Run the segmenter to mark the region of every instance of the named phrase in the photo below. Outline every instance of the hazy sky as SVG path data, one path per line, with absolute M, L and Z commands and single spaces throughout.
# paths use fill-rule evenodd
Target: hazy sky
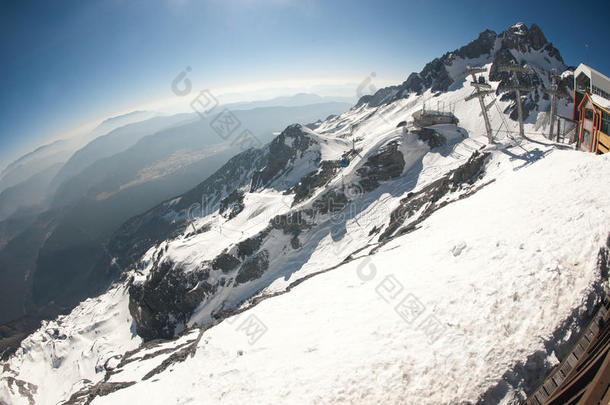
M 610 76 L 610 56 L 607 41 L 610 35 L 608 6 L 606 2 L 466 1 L 249 0 L 202 0 L 12 1 L 1 0 L 0 19 L 0 112 L 0 167 L 5 166 L 9 159 L 42 141 L 73 133 L 76 128 L 138 107 L 162 105 L 149 103 L 171 97 L 170 81 L 188 65 L 193 86 L 237 93 L 269 86 L 289 92 L 291 88 L 313 88 L 319 83 L 321 92 L 344 92 L 375 71 L 379 86 L 404 80 L 410 72 L 420 70 L 425 63 L 472 40 L 487 27 L 499 32 L 518 21 L 539 24 L 549 40 L 558 47 L 568 65 L 587 60 L 584 44 L 589 43 L 589 63 Z

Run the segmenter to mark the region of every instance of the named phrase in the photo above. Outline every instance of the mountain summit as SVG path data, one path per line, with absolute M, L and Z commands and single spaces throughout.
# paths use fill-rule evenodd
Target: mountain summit
M 408 98 L 411 93 L 422 94 L 428 90 L 434 93 L 445 92 L 458 86 L 464 79 L 459 77 L 468 64 L 474 66 L 483 66 L 491 64 L 489 72 L 489 80 L 500 82 L 495 91 L 497 95 L 502 95 L 503 100 L 515 100 L 513 93 L 503 93 L 503 89 L 511 84 L 509 73 L 500 71 L 499 67 L 512 64 L 531 67 L 530 73 L 519 73 L 519 80 L 522 85 L 533 86 L 534 90 L 528 93 L 524 102 L 524 113 L 526 118 L 536 109 L 541 97 L 546 98 L 542 90 L 549 84 L 551 71 L 561 74 L 568 69 L 559 52 L 546 38 L 539 26 L 533 23 L 529 29 L 524 23 L 518 23 L 499 34 L 488 29 L 480 33 L 477 39 L 464 46 L 431 61 L 418 73 L 411 73 L 401 85 L 379 89 L 372 95 L 365 95 L 358 101 L 357 106 L 365 104 L 374 107 L 389 103 L 401 98 Z M 570 95 L 574 80 L 569 76 L 565 76 L 558 85 Z M 508 108 L 512 119 L 517 119 L 516 110 L 514 103 Z

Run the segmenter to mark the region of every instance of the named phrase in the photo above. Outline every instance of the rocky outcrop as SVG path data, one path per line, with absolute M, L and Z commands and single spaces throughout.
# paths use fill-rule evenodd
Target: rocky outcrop
M 498 34 L 490 30 L 484 31 L 472 42 L 454 51 L 449 52 L 425 65 L 422 71 L 418 73 L 411 73 L 405 82 L 398 86 L 391 86 L 377 90 L 374 94 L 361 97 L 356 106 L 365 105 L 375 107 L 407 97 L 411 94 L 421 94 L 428 89 L 434 92 L 446 92 L 454 82 L 461 79 L 450 76 L 447 68 L 458 58 L 477 60 L 476 64 L 481 64 L 481 58 L 488 59 L 483 63 L 492 63 L 489 76 L 491 81 L 500 81 L 496 94 L 504 101 L 513 101 L 507 112 L 513 119 L 518 120 L 514 93 L 504 90 L 513 84 L 509 73 L 500 71 L 499 67 L 508 64 L 522 65 L 524 61 L 516 59 L 515 55 L 526 55 L 532 52 L 540 52 L 549 63 L 554 60 L 563 66 L 563 60 L 559 52 L 546 38 L 539 26 L 533 24 L 528 28 L 525 24 L 519 23 Z M 533 71 L 530 73 L 519 73 L 518 78 L 521 85 L 534 87 L 534 91 L 523 95 L 523 110 L 526 118 L 536 109 L 542 95 L 545 82 L 540 72 Z M 571 85 L 566 81 L 562 81 L 559 89 L 566 89 L 565 93 L 570 94 L 566 87 Z
M 389 86 L 378 90 L 373 94 L 363 95 L 358 101 L 355 106 L 356 107 L 366 104 L 372 107 L 376 107 L 384 104 L 389 102 L 394 99 L 396 94 L 401 90 L 402 86 Z
M 295 124 L 288 127 L 269 144 L 264 167 L 253 175 L 250 191 L 255 191 L 265 186 L 282 173 L 288 168 L 290 162 L 295 160 L 312 145 L 313 141 L 306 133 L 303 126 L 299 124 Z
M 533 23 L 529 29 L 524 23 L 517 23 L 502 33 L 502 47 L 505 48 L 516 50 L 522 53 L 526 53 L 532 51 L 532 50 L 537 51 L 544 49 L 549 51 L 551 57 L 554 57 L 563 63 L 563 60 L 558 52 L 551 43 L 549 43 L 538 25 L 534 24 Z
M 220 202 L 219 213 L 221 214 L 225 214 L 228 219 L 232 219 L 244 210 L 244 192 L 240 190 L 235 190 Z
M 233 270 L 240 264 L 240 260 L 234 256 L 230 254 L 223 252 L 212 261 L 212 268 L 215 270 L 220 270 L 224 273 L 227 273 Z
M 407 94 L 413 92 L 419 94 L 424 91 L 423 90 L 425 86 L 424 82 L 420 75 L 420 74 L 414 72 L 409 75 L 407 79 L 401 86 L 400 90 L 400 94 Z
M 11 376 L 3 377 L 4 380 L 6 380 L 8 387 L 12 389 L 14 385 L 15 386 L 20 395 L 28 400 L 29 405 L 34 405 L 35 403 L 34 396 L 38 390 L 38 386 L 23 380 L 17 379 Z
M 380 149 L 378 153 L 369 157 L 363 167 L 358 169 L 357 172 L 362 178 L 359 183 L 364 191 L 371 191 L 378 187 L 380 181 L 388 180 L 397 177 L 401 175 L 405 165 L 403 153 L 398 149 L 399 145 L 398 141 L 392 141 Z
M 310 197 L 315 190 L 327 184 L 329 180 L 333 178 L 338 170 L 341 166 L 341 161 L 321 161 L 319 169 L 303 177 L 299 183 L 289 191 L 294 193 L 295 197 L 292 204 L 295 205 Z
M 269 253 L 265 250 L 263 250 L 242 264 L 240 269 L 235 280 L 235 284 L 242 284 L 247 282 L 253 280 L 260 278 L 264 273 L 267 269 L 269 265 Z
M 479 34 L 479 37 L 475 40 L 464 46 L 455 51 L 454 54 L 463 58 L 468 59 L 473 59 L 478 58 L 484 55 L 491 55 L 495 45 L 496 40 L 498 36 L 497 33 L 491 30 L 487 29 Z
M 447 144 L 447 140 L 442 134 L 438 133 L 435 129 L 431 128 L 422 128 L 411 131 L 416 134 L 420 140 L 428 144 L 431 149 L 438 147 L 443 146 Z
M 129 309 L 134 321 L 138 335 L 147 340 L 158 338 L 172 338 L 177 327 L 185 325 L 192 313 L 204 298 L 214 292 L 218 286 L 206 282 L 210 275 L 210 266 L 205 264 L 193 271 L 185 272 L 169 260 L 155 262 L 146 281 L 139 283 L 131 283 L 129 290 Z
M 451 171 L 441 178 L 437 180 L 415 193 L 409 193 L 405 198 L 401 199 L 400 204 L 390 215 L 390 221 L 383 233 L 379 237 L 379 241 L 383 241 L 395 235 L 399 235 L 414 230 L 417 225 L 437 210 L 449 203 L 449 200 L 444 198 L 447 194 L 455 192 L 465 185 L 472 185 L 478 178 L 490 153 L 481 153 L 475 152 L 468 161 L 456 169 Z M 467 191 L 461 197 L 470 195 L 473 191 Z
M 242 241 L 237 244 L 237 254 L 240 259 L 253 255 L 260 247 L 264 238 L 266 236 L 266 232 L 263 232 L 255 237 L 249 238 Z

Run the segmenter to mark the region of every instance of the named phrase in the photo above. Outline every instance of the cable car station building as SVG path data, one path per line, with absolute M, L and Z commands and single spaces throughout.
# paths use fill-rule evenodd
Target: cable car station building
M 580 64 L 574 73 L 574 120 L 578 122 L 576 137 L 577 139 L 577 148 L 584 150 L 600 154 L 609 152 L 610 148 L 610 78 L 590 67 L 584 64 Z

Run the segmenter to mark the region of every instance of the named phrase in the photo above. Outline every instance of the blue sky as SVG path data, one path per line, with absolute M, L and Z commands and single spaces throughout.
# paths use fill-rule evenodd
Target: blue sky
M 589 64 L 610 75 L 610 54 L 606 40 L 610 35 L 608 7 L 604 2 L 476 1 L 453 1 L 255 0 L 151 0 L 59 1 L 2 1 L 0 12 L 0 89 L 0 168 L 20 153 L 46 140 L 74 133 L 74 129 L 171 95 L 169 88 L 171 80 L 187 66 L 191 66 L 193 81 L 197 87 L 224 88 L 255 82 L 308 80 L 347 83 L 375 72 L 380 80 L 401 82 L 411 71 L 419 71 L 425 63 L 472 40 L 487 27 L 499 32 L 516 22 L 537 23 L 546 35 L 559 49 L 567 64 L 576 64 L 587 59 L 584 43 L 589 43 Z

